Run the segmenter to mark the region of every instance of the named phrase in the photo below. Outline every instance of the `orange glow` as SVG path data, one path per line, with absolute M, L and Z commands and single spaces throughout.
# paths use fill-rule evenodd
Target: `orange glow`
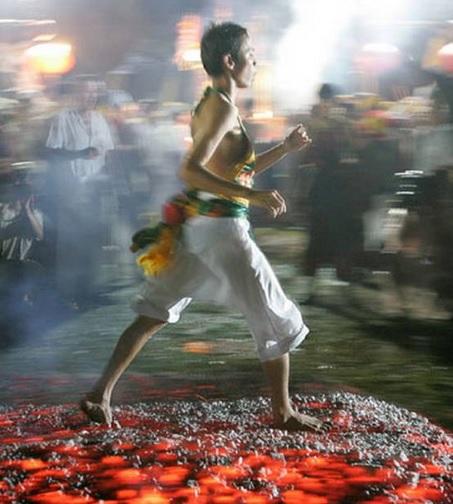
M 79 457 L 85 453 L 79 446 L 65 445 L 62 445 L 55 447 L 54 451 L 58 452 L 57 453 L 75 457 Z
M 23 470 L 29 471 L 33 470 L 42 469 L 46 467 L 46 465 L 42 460 L 38 459 L 27 459 L 19 462 L 20 465 Z
M 282 487 L 290 485 L 297 486 L 301 488 L 302 489 L 304 489 L 302 485 L 304 481 L 303 476 L 296 471 L 292 470 L 278 479 L 277 484 Z
M 142 483 L 146 476 L 136 469 L 120 469 L 122 470 L 113 471 L 113 475 L 115 479 L 125 483 L 132 484 L 138 484 Z
M 238 501 L 238 497 L 235 495 L 223 495 L 219 496 L 213 496 L 212 501 L 213 504 L 236 504 Z
M 188 342 L 183 345 L 183 351 L 189 353 L 206 354 L 211 353 L 213 349 L 213 345 L 209 343 L 201 341 L 195 341 L 193 342 Z
M 170 504 L 170 500 L 166 496 L 154 489 L 142 489 L 140 492 L 140 497 L 130 500 L 128 504 Z
M 156 460 L 162 463 L 176 463 L 176 462 L 178 458 L 176 454 L 172 453 L 160 453 L 156 458 Z
M 297 486 L 304 491 L 318 494 L 322 494 L 324 493 L 325 485 L 325 481 L 317 478 L 304 478 Z
M 305 503 L 307 502 L 307 498 L 309 498 L 309 495 L 302 491 L 298 490 L 288 490 L 282 494 L 282 501 L 286 504 L 296 504 Z
M 39 418 L 28 424 L 30 412 L 25 409 L 22 452 L 14 450 L 12 459 L 0 457 L 0 493 L 6 495 L 6 502 L 27 502 L 41 504 L 90 504 L 101 501 L 107 504 L 278 504 L 330 504 L 352 502 L 371 504 L 446 502 L 451 494 L 448 469 L 442 466 L 442 457 L 452 448 L 441 434 L 433 444 L 423 432 L 407 431 L 403 438 L 422 446 L 429 446 L 437 454 L 431 458 L 411 455 L 407 461 L 388 459 L 378 466 L 362 464 L 352 450 L 346 456 L 343 451 L 351 446 L 344 439 L 341 418 L 336 420 L 331 432 L 318 436 L 330 438 L 342 452 L 323 453 L 298 443 L 282 449 L 277 457 L 270 444 L 261 451 L 237 441 L 236 432 L 229 419 L 224 422 L 208 417 L 194 435 L 191 431 L 173 434 L 174 424 L 155 414 L 161 406 L 157 403 L 147 410 L 142 404 L 136 411 L 130 407 L 117 414 L 122 430 L 112 430 L 107 437 L 105 427 L 81 425 L 79 416 L 62 416 L 63 407 L 47 408 L 42 429 L 36 427 Z M 9 436 L 16 431 L 17 415 L 7 412 L 0 420 L 14 423 L 4 429 Z M 215 385 L 198 385 L 196 391 L 217 390 Z M 174 404 L 164 414 L 173 419 Z M 309 433 L 306 440 L 314 440 L 318 434 Z M 29 439 L 45 439 L 31 446 Z M 73 441 L 67 442 L 70 432 L 74 432 Z M 172 389 L 175 396 L 185 389 Z M 370 427 L 374 433 L 377 427 L 374 423 Z M 230 430 L 236 435 L 223 435 Z M 43 411 L 37 408 L 36 417 Z
M 174 486 L 183 485 L 189 475 L 190 471 L 184 467 L 178 466 L 171 466 L 165 468 L 164 472 L 158 479 L 159 484 L 163 486 Z
M 303 466 L 306 470 L 322 468 L 329 468 L 330 464 L 330 460 L 326 457 L 318 456 L 314 456 L 306 459 L 302 462 L 301 466 Z
M 250 493 L 248 494 L 242 495 L 242 501 L 246 504 L 268 504 L 270 501 L 267 497 Z
M 44 74 L 64 74 L 70 71 L 75 66 L 75 57 L 74 57 L 71 45 L 66 43 L 44 43 L 40 44 L 36 44 L 25 51 L 26 58 L 30 66 L 37 72 Z
M 50 492 L 44 492 L 32 497 L 31 500 L 33 502 L 47 504 L 90 504 L 96 501 L 84 496 L 77 496 L 66 494 L 60 491 L 52 491 Z
M 123 500 L 124 499 L 132 499 L 138 496 L 138 492 L 136 490 L 128 489 L 123 489 L 118 491 L 117 490 L 116 495 L 117 499 Z
M 251 455 L 246 457 L 243 461 L 244 465 L 248 466 L 254 469 L 258 468 L 269 463 L 272 459 L 272 458 L 266 455 Z
M 414 487 L 407 485 L 403 485 L 396 491 L 397 495 L 405 499 L 410 499 L 414 501 L 426 502 L 427 501 L 438 501 L 443 498 L 442 493 L 435 489 L 428 488 L 420 486 Z
M 68 477 L 69 472 L 68 470 L 60 469 L 44 469 L 37 472 L 33 473 L 32 477 L 35 480 L 45 479 L 51 477 L 49 478 L 58 479 L 64 479 Z
M 441 48 L 438 53 L 439 61 L 441 68 L 445 71 L 449 73 L 453 73 L 453 43 L 449 43 Z
M 122 466 L 127 465 L 127 463 L 122 456 L 106 456 L 101 459 L 101 463 L 108 466 Z
M 248 471 L 244 467 L 226 466 L 214 466 L 209 470 L 216 476 L 228 480 L 232 480 L 246 477 L 248 475 Z
M 177 36 L 174 60 L 180 70 L 192 70 L 201 67 L 200 47 L 199 42 L 201 38 L 202 30 L 202 22 L 200 16 L 192 15 L 186 15 L 181 18 L 177 25 Z
M 443 473 L 443 471 L 441 467 L 436 465 L 430 464 L 425 464 L 423 470 L 426 474 L 433 475 L 439 475 Z

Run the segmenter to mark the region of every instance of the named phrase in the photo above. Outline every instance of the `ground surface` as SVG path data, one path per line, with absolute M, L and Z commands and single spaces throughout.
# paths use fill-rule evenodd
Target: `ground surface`
M 329 433 L 291 433 L 270 428 L 269 401 L 261 398 L 226 401 L 163 400 L 115 408 L 116 427 L 111 429 L 89 424 L 73 405 L 6 408 L 0 413 L 1 436 L 0 479 L 1 502 L 26 502 L 68 504 L 100 502 L 142 504 L 197 502 L 206 503 L 293 503 L 322 504 L 345 503 L 448 503 L 453 496 L 453 473 L 447 468 L 453 452 L 453 441 L 442 429 L 431 424 L 425 418 L 374 399 L 350 394 L 333 394 L 294 398 L 300 410 L 332 421 Z
M 303 307 L 303 314 L 312 331 L 303 347 L 292 355 L 292 389 L 302 410 L 333 420 L 333 431 L 327 436 L 316 434 L 286 434 L 271 430 L 266 399 L 267 391 L 251 338 L 241 316 L 221 308 L 193 303 L 179 324 L 166 327 L 143 351 L 119 384 L 114 396 L 115 414 L 123 428 L 109 430 L 86 423 L 74 405 L 97 378 L 119 334 L 132 318 L 128 303 L 140 280 L 132 265 L 112 262 L 102 265 L 99 280 L 103 290 L 99 303 L 64 318 L 42 331 L 31 321 L 14 343 L 0 353 L 0 438 L 1 502 L 43 502 L 68 503 L 110 501 L 141 503 L 189 502 L 288 502 L 327 503 L 448 502 L 451 480 L 446 468 L 451 449 L 445 432 L 453 427 L 453 381 L 451 324 L 422 304 L 424 312 L 412 318 L 386 317 L 395 307 L 389 292 L 356 287 L 350 289 L 326 280 L 321 286 L 319 305 Z M 286 291 L 296 300 L 306 296 L 306 280 L 299 275 L 298 264 L 301 248 L 301 234 L 295 231 L 258 231 L 258 240 L 269 256 Z

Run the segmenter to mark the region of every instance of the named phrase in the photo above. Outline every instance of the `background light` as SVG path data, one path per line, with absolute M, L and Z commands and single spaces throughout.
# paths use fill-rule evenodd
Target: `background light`
M 200 49 L 196 48 L 195 49 L 191 49 L 187 50 L 182 54 L 182 58 L 185 62 L 192 63 L 201 63 Z
M 443 70 L 449 73 L 453 73 L 453 43 L 449 43 L 444 46 L 440 49 L 438 53 L 439 59 L 439 64 Z
M 318 0 L 314 3 L 310 0 L 293 0 L 292 8 L 294 23 L 286 32 L 276 51 L 274 80 L 277 99 L 284 108 L 303 108 L 314 102 L 319 84 L 322 80 L 324 70 L 335 53 L 339 38 L 342 32 L 354 13 L 355 5 L 355 0 L 345 0 L 341 2 L 333 2 L 329 0 Z
M 200 16 L 194 15 L 184 15 L 177 24 L 176 31 L 176 38 L 174 60 L 179 70 L 193 70 L 197 68 L 201 68 L 200 45 L 200 41 L 202 33 L 202 22 Z
M 71 45 L 66 43 L 43 43 L 41 44 L 37 44 L 24 51 L 30 66 L 36 71 L 43 74 L 63 74 L 68 72 L 75 66 L 75 60 Z
M 380 26 L 377 41 L 401 45 L 401 41 L 395 38 L 395 30 L 387 27 L 393 22 L 404 21 L 404 17 L 408 15 L 411 0 L 346 0 L 335 2 L 331 0 L 291 0 L 291 6 L 293 23 L 286 31 L 277 48 L 273 61 L 275 69 L 274 82 L 274 95 L 279 105 L 286 109 L 307 110 L 317 99 L 317 91 L 321 82 L 327 81 L 341 85 L 335 79 L 337 71 L 344 71 L 351 62 L 339 60 L 339 46 L 348 49 L 355 48 L 358 52 L 361 48 L 353 46 L 356 41 L 350 29 L 352 21 L 365 33 L 372 24 Z M 396 51 L 393 58 L 386 54 L 390 67 L 397 65 Z M 378 67 L 387 65 L 379 62 Z

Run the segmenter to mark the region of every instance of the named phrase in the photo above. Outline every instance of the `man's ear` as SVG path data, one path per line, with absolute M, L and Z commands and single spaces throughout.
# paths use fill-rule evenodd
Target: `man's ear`
M 232 54 L 225 54 L 223 57 L 223 63 L 226 69 L 230 70 L 231 71 L 233 70 L 235 66 L 235 62 L 231 55 Z

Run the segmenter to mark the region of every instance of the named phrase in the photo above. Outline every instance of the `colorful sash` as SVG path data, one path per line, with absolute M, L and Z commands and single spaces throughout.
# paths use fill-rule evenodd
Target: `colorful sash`
M 176 243 L 181 231 L 181 226 L 188 218 L 199 215 L 218 218 L 223 217 L 247 217 L 249 203 L 247 199 L 237 198 L 228 199 L 220 196 L 207 199 L 202 199 L 198 190 L 190 190 L 174 197 L 164 204 L 162 211 L 162 220 L 156 227 L 139 230 L 132 238 L 133 244 L 131 248 L 134 252 L 148 246 L 148 250 L 137 258 L 137 263 L 144 269 L 145 275 L 157 275 L 169 266 L 174 256 Z M 231 171 L 231 180 L 240 185 L 252 188 L 255 171 L 256 157 L 253 148 L 249 149 L 245 159 L 236 164 Z M 205 91 L 202 101 L 212 92 L 217 92 L 221 94 L 231 103 L 229 96 L 221 90 L 209 86 Z M 238 122 L 242 132 L 251 144 L 241 119 L 238 115 Z
M 157 226 L 143 229 L 133 235 L 133 251 L 149 247 L 146 252 L 138 257 L 137 262 L 143 269 L 146 275 L 158 275 L 170 265 L 174 256 L 176 243 L 181 233 L 181 226 L 188 218 L 199 215 L 218 218 L 225 217 L 248 217 L 248 206 L 240 202 L 218 198 L 214 198 L 206 200 L 199 198 L 199 191 L 193 190 L 175 196 L 165 203 L 162 209 L 162 220 Z

